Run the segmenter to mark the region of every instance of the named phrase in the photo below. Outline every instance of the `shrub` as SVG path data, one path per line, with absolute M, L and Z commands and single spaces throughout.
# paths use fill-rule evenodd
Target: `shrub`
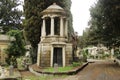
M 12 30 L 7 33 L 10 37 L 11 36 L 15 38 L 15 39 L 16 40 L 12 41 L 11 42 L 7 49 L 6 48 L 6 53 L 8 56 L 6 60 L 6 62 L 10 65 L 12 63 L 14 67 L 17 67 L 17 60 L 16 59 L 21 56 L 25 54 L 26 50 L 24 46 L 25 46 L 23 39 L 23 36 L 20 30 Z
M 74 67 L 80 66 L 82 63 L 83 62 L 73 62 L 72 65 Z

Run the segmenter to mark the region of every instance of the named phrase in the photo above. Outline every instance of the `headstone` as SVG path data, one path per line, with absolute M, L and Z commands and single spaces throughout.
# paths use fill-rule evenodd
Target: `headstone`
M 14 75 L 14 70 L 13 65 L 10 65 L 9 70 L 9 75 L 12 76 Z
M 5 77 L 5 71 L 3 67 L 2 69 L 0 78 L 1 77 Z
M 114 49 L 112 47 L 111 52 L 111 58 L 113 58 L 114 53 Z
M 54 72 L 58 72 L 58 64 L 56 62 L 54 65 Z
M 25 55 L 26 57 L 30 57 L 30 51 L 27 51 Z

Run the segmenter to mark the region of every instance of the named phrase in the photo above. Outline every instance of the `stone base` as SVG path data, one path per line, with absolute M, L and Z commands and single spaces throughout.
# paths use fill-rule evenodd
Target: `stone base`
M 39 44 L 38 45 L 38 52 L 37 65 L 43 67 L 53 67 L 53 63 L 54 51 L 55 48 L 61 48 L 62 50 L 62 54 L 61 57 L 62 55 L 62 59 L 61 62 L 62 60 L 62 65 L 63 67 L 72 63 L 72 44 L 60 41 L 58 42 L 59 41 L 54 41 L 55 39 L 52 41 L 54 42 L 45 42 L 49 39 L 45 40 Z

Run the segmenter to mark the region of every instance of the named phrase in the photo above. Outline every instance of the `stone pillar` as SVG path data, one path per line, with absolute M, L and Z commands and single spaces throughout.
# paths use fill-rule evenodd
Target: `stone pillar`
M 68 37 L 68 20 L 66 18 L 65 25 L 65 36 Z
M 38 44 L 38 48 L 37 59 L 37 66 L 40 66 L 40 44 Z
M 44 37 L 46 36 L 46 28 L 45 23 L 45 19 L 43 18 L 42 30 L 41 32 L 43 33 L 41 33 L 43 38 Z
M 53 46 L 51 46 L 51 61 L 50 66 L 53 67 Z
M 63 48 L 62 54 L 63 52 L 62 56 L 63 54 L 63 67 L 65 67 L 65 45 Z
M 9 70 L 9 75 L 12 76 L 14 75 L 14 69 L 13 65 L 10 65 Z
M 51 36 L 54 36 L 54 17 L 51 17 Z
M 114 48 L 112 48 L 111 51 L 111 59 L 113 59 L 114 52 Z
M 64 35 L 63 26 L 64 28 L 63 23 L 63 17 L 61 17 L 60 20 L 60 36 L 64 36 Z

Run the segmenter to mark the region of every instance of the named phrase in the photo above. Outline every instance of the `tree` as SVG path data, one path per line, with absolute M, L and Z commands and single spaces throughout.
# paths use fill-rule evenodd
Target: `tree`
M 16 39 L 12 41 L 6 50 L 6 52 L 8 56 L 6 60 L 9 65 L 11 62 L 12 62 L 14 66 L 17 66 L 16 58 L 20 57 L 21 56 L 25 55 L 26 50 L 24 46 L 25 46 L 25 42 L 24 44 L 23 39 L 22 32 L 19 30 L 12 30 L 7 33 L 9 36 L 10 36 L 15 38 Z
M 91 40 L 95 42 L 96 41 L 98 42 L 96 43 L 101 43 L 107 46 L 119 45 L 120 41 L 120 32 L 119 34 L 120 26 L 119 28 L 120 24 L 119 22 L 120 20 L 120 1 L 118 0 L 98 0 L 98 1 L 94 6 L 90 8 L 91 20 L 89 22 L 90 27 L 91 31 L 92 32 L 88 35 L 90 36 L 94 39 Z M 92 37 L 91 35 L 92 33 Z
M 30 41 L 31 44 L 34 49 L 32 50 L 35 50 L 34 53 L 38 53 L 36 52 L 37 50 L 37 45 L 40 41 L 41 31 L 42 20 L 41 17 L 40 12 L 47 8 L 47 7 L 51 5 L 55 2 L 63 8 L 68 12 L 70 17 L 69 20 L 69 24 L 68 24 L 69 26 L 68 31 L 70 31 L 69 33 L 73 32 L 72 23 L 72 16 L 70 10 L 71 5 L 71 1 L 69 0 L 48 0 L 50 1 L 46 0 L 35 0 L 37 1 L 31 0 L 25 0 L 24 3 L 25 3 L 24 8 L 25 17 L 24 24 L 25 33 L 27 37 L 28 41 Z
M 0 0 L 0 29 L 1 27 L 3 31 L 2 32 L 2 33 L 6 33 L 12 29 L 21 29 L 21 20 L 22 12 L 17 9 L 17 6 L 20 5 L 19 0 Z

